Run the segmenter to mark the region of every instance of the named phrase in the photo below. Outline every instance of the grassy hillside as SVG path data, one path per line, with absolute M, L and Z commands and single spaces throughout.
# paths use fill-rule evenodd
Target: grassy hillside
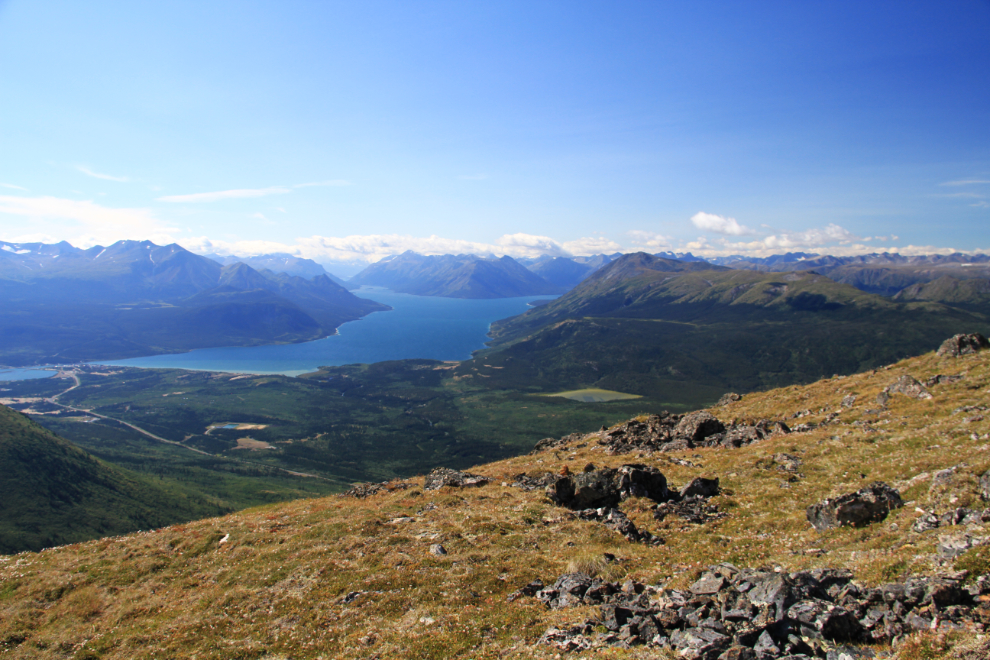
M 32 550 L 134 531 L 227 512 L 233 509 L 209 498 L 157 483 L 106 464 L 5 406 L 0 406 L 0 501 L 0 552 L 7 553 Z
M 553 658 L 562 651 L 537 641 L 550 626 L 565 627 L 601 616 L 592 604 L 551 611 L 533 597 L 507 597 L 537 577 L 548 584 L 566 571 L 583 570 L 610 580 L 634 579 L 649 586 L 651 603 L 694 582 L 705 567 L 728 560 L 740 568 L 769 567 L 783 572 L 822 567 L 852 569 L 863 588 L 915 575 L 969 570 L 969 580 L 987 572 L 990 555 L 980 546 L 944 563 L 936 559 L 940 536 L 987 536 L 987 523 L 916 532 L 911 529 L 921 510 L 941 512 L 960 506 L 981 508 L 978 479 L 990 466 L 990 423 L 984 417 L 990 385 L 990 351 L 955 359 L 939 358 L 931 353 L 870 372 L 756 394 L 710 411 L 724 421 L 768 419 L 810 426 L 739 448 L 697 448 L 665 453 L 608 454 L 595 434 L 560 448 L 471 468 L 493 482 L 475 489 L 424 490 L 422 478 L 362 500 L 339 496 L 268 506 L 219 518 L 0 560 L 0 647 L 8 657 L 148 658 L 157 657 L 240 658 Z M 676 489 L 698 476 L 720 478 L 722 491 L 711 501 L 726 517 L 694 525 L 675 517 L 654 521 L 649 500 L 632 497 L 620 506 L 637 526 L 664 537 L 662 547 L 630 542 L 598 522 L 584 520 L 548 501 L 542 489 L 526 490 L 511 485 L 519 473 L 578 472 L 589 462 L 598 467 L 634 462 L 659 468 Z M 805 507 L 826 497 L 851 492 L 875 480 L 897 487 L 908 504 L 867 527 L 815 531 L 805 518 Z M 895 652 L 881 644 L 874 649 L 903 659 L 984 658 L 988 649 L 974 631 L 909 632 Z M 929 400 L 891 394 L 886 407 L 877 403 L 878 394 L 905 374 L 931 383 Z M 665 651 L 613 648 L 571 652 L 567 657 L 674 658 Z
M 713 401 L 726 390 L 747 391 L 810 381 L 834 374 L 847 374 L 922 353 L 961 328 L 986 332 L 990 322 L 984 314 L 928 302 L 901 303 L 863 292 L 814 273 L 766 273 L 712 268 L 706 264 L 687 264 L 640 254 L 627 255 L 598 271 L 565 296 L 513 318 L 492 324 L 492 348 L 479 354 L 494 369 L 485 383 L 490 387 L 581 388 L 594 387 L 650 395 L 665 401 L 688 400 Z M 476 364 L 465 363 L 457 373 L 465 377 Z

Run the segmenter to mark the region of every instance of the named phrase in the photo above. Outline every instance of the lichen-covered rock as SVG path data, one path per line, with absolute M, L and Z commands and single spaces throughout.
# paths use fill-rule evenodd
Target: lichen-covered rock
M 964 355 L 971 354 L 985 349 L 990 348 L 990 341 L 980 333 L 973 333 L 971 334 L 958 334 L 944 341 L 937 351 L 937 355 L 941 357 L 958 357 Z
M 742 396 L 736 393 L 729 392 L 723 395 L 718 401 L 716 405 L 719 406 L 725 406 L 730 404 L 741 400 Z
M 897 490 L 882 482 L 876 482 L 858 491 L 832 499 L 827 499 L 819 503 L 809 506 L 806 512 L 809 522 L 820 531 L 841 526 L 850 526 L 859 527 L 883 520 L 891 510 L 903 506 L 903 502 Z
M 456 487 L 464 487 L 481 486 L 489 483 L 489 479 L 482 476 L 441 467 L 433 470 L 426 477 L 424 485 L 424 490 L 437 490 L 445 486 Z
M 932 395 L 928 391 L 925 386 L 910 375 L 904 374 L 896 381 L 883 390 L 889 394 L 900 393 L 912 398 L 919 399 L 931 399 Z

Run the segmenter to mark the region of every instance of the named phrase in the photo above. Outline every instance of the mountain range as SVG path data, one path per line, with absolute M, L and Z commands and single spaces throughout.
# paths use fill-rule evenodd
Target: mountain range
M 597 388 L 657 396 L 674 402 L 690 395 L 711 400 L 727 389 L 753 390 L 812 380 L 832 373 L 850 373 L 919 353 L 958 329 L 986 332 L 990 327 L 987 310 L 923 301 L 901 301 L 870 294 L 811 271 L 772 273 L 732 269 L 703 262 L 683 262 L 640 253 L 624 255 L 597 271 L 565 295 L 549 303 L 492 325 L 490 348 L 479 353 L 478 361 L 500 370 L 486 373 L 485 383 L 494 388 L 510 383 L 518 387 Z M 466 377 L 473 365 L 462 363 L 457 372 Z
M 201 347 L 306 341 L 331 334 L 340 324 L 388 307 L 375 302 L 358 298 L 323 274 L 309 279 L 284 273 L 260 272 L 241 262 L 225 266 L 175 245 L 159 246 L 150 242 L 121 241 L 107 247 L 75 248 L 65 242 L 53 245 L 0 243 L 0 302 L 6 311 L 0 319 L 0 363 L 14 365 L 115 358 L 188 350 Z
M 399 255 L 383 259 L 354 276 L 348 283 L 358 286 L 365 285 L 386 287 L 396 292 L 416 295 L 461 298 L 495 298 L 529 296 L 562 293 L 566 288 L 547 281 L 509 256 L 499 258 L 474 255 L 454 255 L 426 256 L 409 251 Z

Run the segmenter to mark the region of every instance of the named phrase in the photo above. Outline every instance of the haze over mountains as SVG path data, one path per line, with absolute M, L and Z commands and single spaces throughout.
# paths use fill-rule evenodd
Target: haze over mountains
M 370 266 L 350 280 L 350 284 L 382 286 L 397 292 L 418 295 L 463 298 L 498 298 L 563 293 L 567 288 L 549 282 L 508 256 L 499 258 L 464 255 L 423 256 L 412 252 L 406 252 L 400 255 L 384 259 Z
M 345 322 L 388 307 L 355 296 L 323 274 L 311 279 L 268 271 L 258 272 L 243 262 L 225 266 L 175 245 L 159 246 L 147 241 L 121 241 L 109 246 L 78 249 L 64 242 L 55 245 L 0 243 L 0 302 L 6 311 L 0 318 L 0 362 L 13 365 L 125 357 L 187 350 L 200 347 L 305 341 L 325 336 Z

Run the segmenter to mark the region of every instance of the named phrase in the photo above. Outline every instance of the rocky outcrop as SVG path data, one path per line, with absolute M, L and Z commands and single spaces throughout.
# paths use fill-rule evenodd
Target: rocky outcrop
M 348 490 L 343 493 L 344 496 L 361 499 L 366 498 L 381 492 L 392 492 L 398 490 L 404 490 L 411 487 L 410 483 L 403 481 L 386 481 L 378 483 L 356 483 Z
M 664 501 L 670 497 L 665 476 L 657 468 L 636 464 L 629 464 L 614 468 L 607 468 L 585 472 L 580 474 L 560 476 L 545 488 L 547 495 L 554 504 L 572 509 L 614 508 L 622 501 L 630 497 L 644 497 L 657 501 Z
M 725 394 L 720 398 L 716 404 L 718 406 L 725 406 L 742 399 L 742 396 L 736 393 L 731 392 Z
M 641 419 L 634 419 L 610 429 L 603 429 L 597 434 L 599 444 L 605 446 L 611 454 L 621 454 L 636 451 L 663 452 L 702 447 L 738 447 L 758 441 L 775 434 L 789 433 L 790 429 L 784 423 L 762 420 L 754 424 L 724 424 L 708 411 L 699 411 L 685 415 L 678 415 L 664 412 Z M 546 439 L 539 442 L 535 451 L 543 449 L 568 446 L 580 439 L 584 440 L 586 436 L 574 434 L 557 440 Z
M 821 531 L 840 526 L 847 526 L 859 527 L 883 520 L 891 510 L 903 506 L 903 502 L 898 491 L 882 482 L 876 482 L 858 491 L 832 499 L 828 499 L 808 507 L 806 514 L 809 521 L 817 530 Z
M 986 522 L 990 522 L 990 509 L 985 509 L 981 511 L 961 507 L 950 510 L 939 515 L 932 512 L 927 512 L 918 517 L 912 525 L 912 530 L 916 532 L 923 532 L 947 526 L 970 525 L 977 525 Z
M 490 480 L 486 477 L 441 467 L 433 470 L 425 477 L 424 490 L 438 490 L 443 487 L 447 486 L 452 487 L 464 487 L 481 486 L 487 484 Z
M 978 352 L 978 351 L 990 348 L 990 343 L 982 334 L 976 333 L 970 334 L 958 334 L 944 341 L 935 354 L 941 357 L 958 357 Z
M 536 592 L 536 597 L 553 610 L 591 604 L 600 606 L 597 618 L 574 626 L 548 629 L 539 642 L 567 651 L 610 646 L 627 648 L 639 645 L 670 649 L 679 657 L 701 660 L 767 660 L 779 658 L 874 658 L 873 651 L 858 644 L 885 644 L 917 631 L 982 630 L 982 623 L 990 614 L 990 576 L 982 576 L 966 585 L 960 577 L 917 577 L 872 588 L 858 586 L 849 570 L 824 568 L 793 573 L 738 568 L 728 563 L 710 567 L 687 590 L 674 590 L 628 581 L 621 585 L 579 573 L 562 575 L 552 586 Z

